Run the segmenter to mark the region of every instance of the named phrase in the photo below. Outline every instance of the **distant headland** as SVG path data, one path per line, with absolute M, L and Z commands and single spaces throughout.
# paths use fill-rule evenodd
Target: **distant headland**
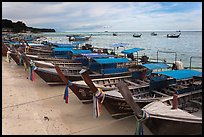
M 45 32 L 56 32 L 55 29 L 39 28 L 27 27 L 26 24 L 20 21 L 14 22 L 11 20 L 6 19 L 2 19 L 2 31 L 7 31 L 16 33 L 23 32 L 30 32 L 34 33 Z

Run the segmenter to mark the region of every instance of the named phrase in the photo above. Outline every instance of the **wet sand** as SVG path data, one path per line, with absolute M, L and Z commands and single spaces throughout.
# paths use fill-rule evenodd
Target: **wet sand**
M 12 60 L 10 64 L 6 62 L 6 58 L 2 56 L 2 134 L 5 135 L 134 135 L 136 123 L 136 119 L 132 116 L 119 120 L 113 119 L 104 107 L 102 107 L 102 112 L 101 116 L 97 119 L 93 117 L 93 104 L 82 104 L 74 94 L 69 89 L 69 103 L 65 105 L 63 98 L 65 87 L 64 85 L 58 86 L 50 86 L 45 83 L 40 77 L 35 74 L 35 80 L 30 82 L 29 77 L 29 71 L 24 71 L 23 66 L 17 66 L 13 60 Z M 146 131 L 145 129 L 145 134 L 150 134 Z M 48 119 L 43 118 L 47 117 Z

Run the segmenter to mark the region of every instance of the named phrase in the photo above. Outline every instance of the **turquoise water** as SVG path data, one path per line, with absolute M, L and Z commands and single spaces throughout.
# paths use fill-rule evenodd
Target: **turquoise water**
M 66 35 L 71 34 L 83 34 L 86 36 L 88 36 L 92 34 L 92 36 L 91 40 L 85 43 L 92 44 L 93 47 L 110 48 L 114 49 L 110 46 L 114 43 L 127 43 L 129 44 L 125 49 L 131 48 L 136 47 L 140 48 L 144 48 L 145 50 L 139 52 L 138 54 L 141 55 L 145 54 L 151 58 L 156 59 L 157 57 L 157 52 L 158 50 L 163 51 L 169 51 L 176 52 L 177 56 L 177 60 L 181 60 L 186 68 L 190 66 L 190 57 L 192 56 L 201 57 L 202 57 L 202 32 L 200 31 L 185 31 L 181 32 L 181 34 L 179 38 L 167 38 L 166 36 L 167 34 L 180 33 L 178 32 L 167 32 L 158 31 L 156 36 L 151 36 L 150 33 L 152 32 L 136 32 L 138 33 L 142 33 L 142 34 L 141 38 L 136 38 L 132 36 L 135 32 L 116 32 L 118 36 L 112 36 L 113 32 L 73 32 L 67 33 L 69 32 L 59 33 L 44 33 L 43 35 L 47 37 L 48 40 L 52 42 L 65 43 L 70 43 Z M 168 53 L 159 52 L 159 55 L 158 53 L 160 59 L 166 59 L 167 62 L 173 62 L 175 58 L 175 53 Z M 192 67 L 202 67 L 202 58 L 196 58 L 192 57 Z M 120 53 L 120 51 L 124 50 L 124 48 L 119 48 L 116 52 Z

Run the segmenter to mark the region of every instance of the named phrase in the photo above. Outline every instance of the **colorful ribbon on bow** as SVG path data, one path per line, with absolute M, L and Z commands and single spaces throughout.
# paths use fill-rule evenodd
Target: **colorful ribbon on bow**
M 22 65 L 22 54 L 20 54 L 19 61 L 19 65 Z
M 68 80 L 68 82 L 65 89 L 64 96 L 65 103 L 69 104 L 68 103 L 69 93 L 68 92 L 69 86 L 72 84 L 71 81 Z
M 94 94 L 93 95 L 93 105 L 94 109 L 92 110 L 94 110 L 94 114 L 95 118 L 98 118 L 99 117 L 101 112 L 102 112 L 102 108 L 101 105 L 103 102 L 105 98 L 105 93 L 101 90 L 103 89 L 98 88 L 98 91 Z M 102 98 L 101 101 L 98 99 Z
M 7 62 L 10 63 L 11 62 L 11 58 L 10 53 L 11 53 L 8 49 L 7 54 Z
M 30 64 L 30 68 L 29 66 L 30 72 L 30 80 L 33 81 L 34 81 L 34 70 L 38 69 L 37 68 L 36 66 L 35 68 L 35 65 L 33 61 L 31 59 Z
M 25 63 L 23 60 L 24 71 L 28 70 L 27 69 L 26 61 Z

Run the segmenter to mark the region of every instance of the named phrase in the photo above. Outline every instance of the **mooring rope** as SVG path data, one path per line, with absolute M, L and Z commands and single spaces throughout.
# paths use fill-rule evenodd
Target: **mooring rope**
M 147 118 L 148 120 L 150 116 L 149 113 L 144 110 L 142 110 L 142 116 L 139 120 L 136 116 L 137 121 L 136 119 L 136 126 L 135 135 L 144 135 L 143 124 L 142 126 L 144 120 L 145 121 Z

